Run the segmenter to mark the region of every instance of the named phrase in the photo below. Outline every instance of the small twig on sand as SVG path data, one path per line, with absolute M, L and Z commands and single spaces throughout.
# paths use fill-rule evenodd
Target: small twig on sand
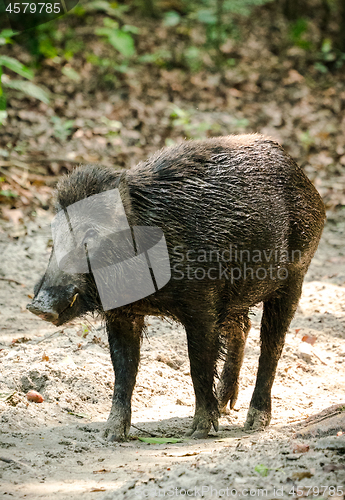
M 327 363 L 322 360 L 315 352 L 314 350 L 313 353 L 313 354 L 322 364 L 327 366 Z
M 6 177 L 7 181 L 11 184 L 15 183 L 19 187 L 18 191 L 23 190 L 22 194 L 26 195 L 25 191 L 38 200 L 39 201 L 41 205 L 45 205 L 45 203 L 43 199 L 33 190 L 29 184 L 24 184 L 18 177 L 18 176 L 12 174 L 8 171 L 3 170 L 0 166 L 0 172 L 4 174 Z
M 152 437 L 159 437 L 159 435 L 154 433 L 149 432 L 143 429 L 141 429 L 136 426 L 132 424 L 131 425 L 132 427 L 140 431 L 141 432 L 145 433 L 151 436 Z
M 3 167 L 8 168 L 13 166 L 14 165 L 25 170 L 27 170 L 29 166 L 29 165 L 25 163 L 14 158 L 10 158 L 10 160 L 8 161 L 0 161 L 0 167 Z
M 301 421 L 300 418 L 292 420 L 289 420 L 289 424 L 291 423 L 298 422 L 298 425 L 305 425 L 306 423 L 309 425 L 313 425 L 318 423 L 322 421 L 340 414 L 344 412 L 344 408 L 345 408 L 344 404 L 339 404 L 337 409 L 336 407 L 333 411 L 331 411 L 327 412 L 328 409 L 327 409 L 320 413 L 322 413 L 326 412 L 325 414 L 319 415 L 321 414 L 314 415 L 307 417 L 307 423 L 306 420 Z
M 25 287 L 26 285 L 20 282 L 19 282 L 16 280 L 8 278 L 0 277 L 0 280 L 5 281 L 12 282 L 21 286 Z
M 26 467 L 31 470 L 32 468 L 31 466 L 23 462 L 8 458 L 0 456 L 0 461 L 2 461 L 6 463 L 14 464 L 21 467 Z
M 60 330 L 59 330 L 47 336 L 42 339 L 41 339 L 36 342 L 33 343 L 38 344 L 54 336 L 55 335 L 63 332 L 63 329 L 62 329 Z

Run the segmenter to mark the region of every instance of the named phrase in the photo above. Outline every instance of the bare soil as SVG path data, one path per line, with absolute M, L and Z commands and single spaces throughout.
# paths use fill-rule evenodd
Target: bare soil
M 50 215 L 39 210 L 37 218 L 16 229 L 16 239 L 10 223 L 0 220 L 0 326 L 0 497 L 20 499 L 123 499 L 167 497 L 224 498 L 238 497 L 291 498 L 295 496 L 344 499 L 345 469 L 345 427 L 344 413 L 335 408 L 313 421 L 305 422 L 307 418 L 345 401 L 345 281 L 344 220 L 340 213 L 330 215 L 318 250 L 305 281 L 299 308 L 289 330 L 273 389 L 273 419 L 267 431 L 246 433 L 243 426 L 254 386 L 259 352 L 260 305 L 252 310 L 252 324 L 240 380 L 240 394 L 234 411 L 220 419 L 220 429 L 204 440 L 185 439 L 183 434 L 192 420 L 194 400 L 184 330 L 179 324 L 147 317 L 147 336 L 143 341 L 140 368 L 132 403 L 133 413 L 130 441 L 123 443 L 110 443 L 102 440 L 102 429 L 110 410 L 114 378 L 104 326 L 96 319 L 76 321 L 60 329 L 45 323 L 25 310 L 35 282 L 44 270 L 49 255 L 47 227 Z M 149 444 L 137 438 L 154 436 L 181 438 L 179 443 Z M 44 396 L 44 403 L 29 403 L 25 395 L 32 388 Z M 306 335 L 317 337 L 314 346 L 301 340 Z

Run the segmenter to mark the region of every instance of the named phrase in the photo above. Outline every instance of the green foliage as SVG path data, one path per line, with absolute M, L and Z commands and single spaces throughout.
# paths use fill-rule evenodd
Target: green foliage
M 339 69 L 343 66 L 345 59 L 345 54 L 338 49 L 334 47 L 331 39 L 327 37 L 322 40 L 321 48 L 318 50 L 312 42 L 308 38 L 309 24 L 307 18 L 300 18 L 290 24 L 290 38 L 294 44 L 312 55 L 314 59 L 314 68 L 320 73 L 327 74 L 331 68 Z
M 96 11 L 100 11 L 105 13 L 109 16 L 119 18 L 117 19 L 122 19 L 122 14 L 129 10 L 129 6 L 125 5 L 121 5 L 116 2 L 112 2 L 110 3 L 106 1 L 102 0 L 95 0 L 83 5 L 79 5 L 75 8 L 73 12 L 75 12 L 79 15 L 83 15 L 88 12 L 94 13 Z M 77 8 L 80 9 L 76 11 Z
M 290 29 L 290 36 L 294 44 L 299 47 L 306 50 L 310 50 L 312 47 L 312 43 L 306 39 L 308 28 L 308 23 L 307 19 L 303 18 L 299 18 L 296 22 L 292 23 Z
M 80 52 L 85 48 L 85 44 L 84 43 L 80 38 L 76 38 L 73 33 L 73 29 L 69 34 L 69 38 L 66 40 L 64 50 L 64 56 L 66 60 L 68 60 L 72 59 L 75 55 L 76 54 Z
M 161 48 L 157 50 L 152 53 L 143 55 L 138 58 L 138 61 L 145 64 L 148 63 L 152 63 L 160 67 L 167 67 L 172 60 L 173 58 L 172 54 L 170 50 Z
M 1 110 L 0 113 L 0 126 L 4 124 L 5 120 L 6 120 L 8 115 L 6 111 L 5 110 Z
M 49 59 L 53 59 L 58 56 L 58 51 L 53 41 L 48 33 L 42 33 L 39 37 L 38 51 L 38 55 L 42 56 L 45 58 Z
M 45 103 L 45 104 L 49 104 L 49 95 L 47 91 L 31 82 L 20 80 L 8 80 L 5 85 L 8 88 L 20 91 L 22 93 L 28 96 L 33 97 Z
M 263 464 L 257 464 L 259 465 L 255 466 L 254 470 L 263 477 L 265 477 L 268 475 L 269 471 L 272 471 L 283 472 L 282 469 L 276 468 L 270 468 L 266 466 Z
M 188 139 L 203 139 L 209 136 L 219 135 L 222 131 L 221 127 L 217 122 L 208 120 L 209 121 L 201 121 L 196 111 L 192 109 L 188 110 L 181 109 L 180 107 L 175 104 L 171 104 L 170 107 L 171 111 L 169 116 L 172 128 L 176 129 Z M 244 118 L 237 118 L 233 116 L 229 121 L 231 125 L 231 132 L 234 133 L 243 132 L 249 124 L 248 120 Z M 166 145 L 168 146 L 173 145 L 174 142 L 167 138 Z
M 16 393 L 16 391 L 11 391 L 13 392 L 0 392 L 0 401 L 4 401 L 5 402 L 10 400 Z
M 262 464 L 258 464 L 260 465 L 255 466 L 254 470 L 262 476 L 265 477 L 267 476 L 270 469 L 266 466 Z
M 98 66 L 102 68 L 107 68 L 111 66 L 112 62 L 110 59 L 106 58 L 102 58 L 93 53 L 89 53 L 86 57 L 87 62 L 88 62 L 95 66 Z
M 118 135 L 118 133 L 122 127 L 122 123 L 119 121 L 115 120 L 111 120 L 104 116 L 100 118 L 100 122 L 104 124 L 105 124 L 109 131 L 108 132 L 107 136 Z
M 240 16 L 248 16 L 254 7 L 263 5 L 273 0 L 218 0 L 215 2 L 212 0 L 203 0 L 195 5 L 192 16 L 200 22 L 204 24 L 212 25 L 216 24 L 220 25 L 226 22 L 233 23 L 233 16 L 237 15 Z M 225 29 L 225 26 L 221 27 Z
M 33 71 L 15 58 L 5 55 L 0 55 L 0 125 L 3 124 L 7 117 L 6 107 L 7 103 L 4 88 L 16 90 L 25 95 L 36 98 L 47 104 L 49 103 L 49 95 L 46 90 L 32 83 L 31 81 L 34 77 Z M 10 30 L 3 30 L 0 34 L 0 44 L 13 43 L 12 37 L 14 33 Z M 24 78 L 28 79 L 26 80 L 19 80 L 10 78 L 9 75 L 4 73 L 4 68 L 9 70 Z
M 54 131 L 54 136 L 62 142 L 66 141 L 67 138 L 71 135 L 73 126 L 74 126 L 74 120 L 64 120 L 61 118 L 57 116 L 51 116 L 51 121 L 53 125 Z
M 87 325 L 83 324 L 82 325 L 82 329 L 81 336 L 82 338 L 86 338 L 86 337 L 89 333 L 90 331 Z
M 88 26 L 95 35 L 100 37 L 114 48 L 120 56 L 120 64 L 116 64 L 113 58 L 94 54 L 87 55 L 87 60 L 93 64 L 102 68 L 112 68 L 102 77 L 115 83 L 116 79 L 116 72 L 127 72 L 129 65 L 138 62 L 142 64 L 152 64 L 169 69 L 178 66 L 186 67 L 193 72 L 201 70 L 205 63 L 205 55 L 212 57 L 217 64 L 227 63 L 226 56 L 222 59 L 220 49 L 221 44 L 233 33 L 235 24 L 234 16 L 243 15 L 248 15 L 253 7 L 261 5 L 273 0 L 195 0 L 183 2 L 182 13 L 172 10 L 163 14 L 163 25 L 181 34 L 181 39 L 186 41 L 184 50 L 175 52 L 174 49 L 159 48 L 150 54 L 142 54 L 136 58 L 135 37 L 139 32 L 137 27 L 125 24 L 124 14 L 130 9 L 129 5 L 120 4 L 111 0 L 94 0 L 78 4 L 69 14 L 70 23 L 66 23 L 66 19 L 60 18 L 38 26 L 30 31 L 30 36 L 23 34 L 21 42 L 28 48 L 38 64 L 44 58 L 53 59 L 56 63 L 60 63 L 61 59 L 70 60 L 85 49 L 85 45 L 83 41 L 83 26 L 80 35 L 75 35 L 73 16 L 77 18 L 78 25 L 82 22 L 85 26 L 85 33 L 89 35 Z M 206 33 L 206 44 L 190 43 L 189 35 L 190 31 L 197 23 Z M 62 73 L 70 79 L 76 82 L 80 81 L 80 77 L 72 67 L 63 65 Z M 155 13 L 159 14 L 160 7 L 154 2 L 149 1 L 154 7 Z M 0 45 L 5 40 L 9 33 L 4 33 L 0 39 Z M 103 26 L 99 27 L 99 12 L 103 17 Z M 142 5 L 147 7 L 146 0 Z M 95 13 L 98 19 L 95 24 Z
M 127 73 L 129 64 L 127 60 L 120 64 L 118 64 L 112 59 L 100 57 L 92 53 L 86 54 L 86 60 L 91 63 L 91 64 L 100 68 L 99 75 L 103 80 L 105 82 L 110 83 L 114 86 L 118 80 L 116 73 Z
M 118 23 L 109 18 L 104 18 L 104 28 L 97 28 L 95 31 L 96 35 L 105 36 L 108 42 L 121 54 L 126 58 L 129 58 L 135 54 L 135 50 L 134 41 L 131 33 L 138 33 L 138 29 L 133 26 L 126 25 L 120 28 Z
M 10 190 L 0 190 L 0 195 L 5 197 L 12 198 L 17 198 L 19 195 L 16 193 Z
M 225 14 L 229 14 L 245 16 L 249 15 L 254 7 L 255 7 L 264 5 L 274 0 L 203 0 L 194 0 L 186 2 L 186 7 L 188 10 L 189 15 L 191 14 L 195 15 L 200 13 L 200 18 L 201 22 L 208 22 L 207 15 L 212 16 L 212 23 L 215 19 L 213 16 L 217 17 L 217 11 L 222 10 Z
M 230 36 L 234 36 L 236 29 L 236 21 L 239 16 L 245 16 L 249 15 L 252 9 L 257 6 L 263 5 L 274 0 L 204 0 L 196 1 L 194 0 L 185 5 L 188 11 L 186 16 L 182 17 L 179 13 L 172 11 L 166 13 L 163 22 L 165 26 L 173 28 L 184 26 L 191 27 L 199 24 L 204 27 L 206 35 L 206 44 L 204 49 L 208 50 L 209 54 L 213 57 L 218 66 L 224 63 L 224 59 L 221 54 L 220 47 Z M 193 50 L 186 56 L 185 63 L 193 70 L 197 71 L 202 65 L 202 59 L 196 51 L 197 47 L 188 47 Z M 213 53 L 209 52 L 209 49 L 214 49 Z
M 63 34 L 58 30 L 59 20 L 57 19 L 40 25 L 26 32 L 17 35 L 14 41 L 25 47 L 25 50 L 29 51 L 33 57 L 36 65 L 44 58 L 48 58 L 52 59 L 58 55 L 57 43 Z
M 300 142 L 304 147 L 307 151 L 315 144 L 315 138 L 311 136 L 311 135 L 308 129 L 307 131 L 301 132 L 299 136 L 299 140 Z
M 168 27 L 174 27 L 181 23 L 181 17 L 177 12 L 173 11 L 170 11 L 166 13 L 164 19 L 164 25 Z
M 73 68 L 68 66 L 64 66 L 61 71 L 65 76 L 71 80 L 78 82 L 80 82 L 81 78 L 78 72 L 73 69 Z
M 5 29 L 0 32 L 0 45 L 13 44 L 13 41 L 11 37 L 12 37 L 14 33 L 12 30 L 8 29 Z
M 58 62 L 58 57 L 63 57 L 68 61 L 84 49 L 84 44 L 81 36 L 76 36 L 74 28 L 61 29 L 65 21 L 63 17 L 38 26 L 34 29 L 30 30 L 30 37 L 23 33 L 21 42 L 28 49 L 38 62 L 43 58 L 54 59 Z M 128 10 L 128 6 L 120 5 L 116 2 L 110 2 L 103 0 L 96 0 L 82 4 L 79 4 L 69 12 L 69 17 L 83 18 L 83 23 L 93 25 L 95 13 L 104 13 L 104 28 L 98 28 L 102 30 L 98 35 L 103 37 L 117 49 L 122 54 L 126 57 L 129 57 L 135 53 L 134 48 L 134 42 L 131 33 L 137 33 L 137 29 L 133 26 L 124 26 L 120 29 L 118 23 L 111 18 L 122 19 L 123 13 Z
M 193 120 L 195 112 L 192 110 L 187 111 L 182 109 L 173 103 L 171 106 L 170 118 L 172 127 L 175 128 L 180 129 L 187 139 L 201 139 L 207 137 L 207 132 L 213 132 L 214 135 L 220 132 L 220 127 L 217 123 L 213 123 L 208 121 L 202 121 L 195 119 Z M 173 143 L 168 142 L 166 145 L 168 146 Z
M 3 73 L 1 65 L 0 67 L 0 125 L 5 120 L 7 116 L 6 109 L 6 99 L 2 86 L 2 77 Z
M 202 57 L 202 52 L 199 48 L 194 46 L 190 46 L 183 53 L 186 65 L 190 68 L 192 72 L 196 72 L 200 70 L 201 69 L 203 64 Z
M 337 70 L 343 66 L 345 59 L 345 54 L 338 49 L 333 48 L 333 45 L 331 39 L 327 38 L 322 41 L 321 51 L 318 53 L 317 58 L 318 60 L 314 63 L 314 67 L 318 72 L 322 73 L 326 73 L 329 71 L 329 67 L 335 67 Z
M 33 72 L 16 59 L 5 55 L 1 56 L 0 54 L 0 66 L 4 66 L 21 76 L 28 79 L 33 79 Z

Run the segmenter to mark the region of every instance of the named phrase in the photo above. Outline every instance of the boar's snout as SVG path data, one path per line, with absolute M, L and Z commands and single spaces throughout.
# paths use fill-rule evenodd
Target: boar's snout
M 57 312 L 48 307 L 44 307 L 40 302 L 34 300 L 32 303 L 27 304 L 26 308 L 32 313 L 37 315 L 43 319 L 50 322 L 54 322 L 58 319 L 59 315 Z
M 55 286 L 47 288 L 48 289 L 41 288 L 32 301 L 26 307 L 29 311 L 45 320 L 54 324 L 59 325 L 71 319 L 74 314 L 74 309 L 77 308 L 78 297 L 79 295 L 77 287 L 73 285 L 68 286 Z

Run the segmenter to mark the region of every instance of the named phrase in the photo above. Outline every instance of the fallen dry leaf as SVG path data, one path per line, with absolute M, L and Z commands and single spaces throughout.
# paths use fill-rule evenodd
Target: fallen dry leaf
M 26 395 L 26 397 L 29 402 L 42 403 L 44 400 L 43 396 L 39 393 L 33 390 L 30 390 Z
M 307 444 L 298 442 L 294 442 L 293 444 L 292 442 L 292 447 L 293 453 L 305 453 L 309 451 L 310 446 Z
M 302 338 L 302 342 L 305 342 L 312 345 L 316 342 L 317 338 L 316 336 L 305 334 Z
M 301 480 L 305 478 L 309 478 L 313 477 L 313 475 L 312 473 L 308 471 L 303 471 L 305 472 L 296 472 L 292 474 L 291 478 L 295 480 Z

